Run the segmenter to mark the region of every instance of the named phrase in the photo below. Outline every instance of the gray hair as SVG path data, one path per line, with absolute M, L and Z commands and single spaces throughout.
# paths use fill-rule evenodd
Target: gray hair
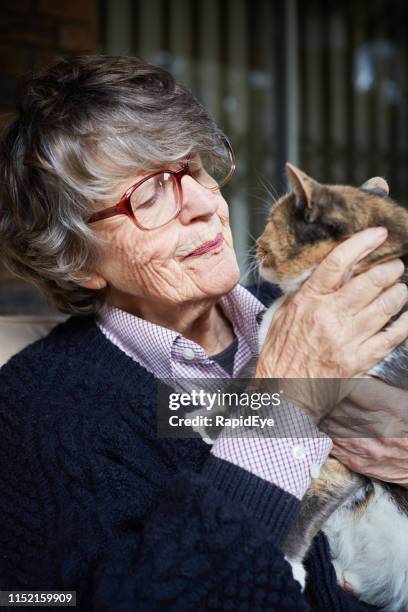
M 222 134 L 209 114 L 187 89 L 176 83 L 168 72 L 134 57 L 96 56 L 79 56 L 60 60 L 28 81 L 23 89 L 18 106 L 18 117 L 3 130 L 0 142 L 0 251 L 3 263 L 14 274 L 40 287 L 59 310 L 66 313 L 86 315 L 97 311 L 106 299 L 106 290 L 93 290 L 81 287 L 78 283 L 87 280 L 97 264 L 103 242 L 86 222 L 90 214 L 112 199 L 116 183 L 142 170 L 152 170 L 183 157 L 193 150 L 207 151 L 215 156 Z

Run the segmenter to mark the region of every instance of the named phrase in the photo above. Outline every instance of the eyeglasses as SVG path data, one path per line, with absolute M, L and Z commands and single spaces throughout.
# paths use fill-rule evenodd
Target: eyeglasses
M 195 153 L 186 160 L 181 162 L 181 169 L 176 171 L 164 169 L 149 175 L 130 187 L 123 195 L 118 203 L 111 207 L 93 214 L 88 220 L 89 224 L 121 214 L 128 215 L 141 230 L 152 230 L 162 227 L 170 222 L 180 214 L 182 207 L 182 189 L 181 180 L 183 176 L 188 175 L 203 187 L 212 191 L 217 191 L 230 180 L 236 170 L 235 156 L 232 148 L 227 138 L 222 138 L 219 145 L 215 151 Z

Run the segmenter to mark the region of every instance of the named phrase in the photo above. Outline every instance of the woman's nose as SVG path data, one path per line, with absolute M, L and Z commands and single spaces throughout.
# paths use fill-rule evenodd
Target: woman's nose
M 218 208 L 219 202 L 219 193 L 210 190 L 202 186 L 191 176 L 186 175 L 181 179 L 182 189 L 182 209 L 179 216 L 179 220 L 185 225 L 199 218 L 208 218 L 215 214 Z

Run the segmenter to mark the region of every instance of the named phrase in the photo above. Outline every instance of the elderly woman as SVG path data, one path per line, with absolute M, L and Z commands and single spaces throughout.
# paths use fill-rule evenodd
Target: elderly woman
M 309 586 L 303 594 L 280 548 L 313 473 L 326 459 L 332 444 L 309 416 L 293 406 L 293 433 L 307 420 L 308 436 L 301 453 L 293 452 L 294 440 L 263 439 L 261 462 L 253 439 L 220 437 L 211 448 L 200 438 L 180 439 L 160 438 L 156 432 L 157 380 L 164 379 L 235 377 L 255 353 L 259 318 L 276 293 L 262 285 L 256 293 L 239 286 L 239 273 L 231 236 L 228 206 L 219 189 L 233 174 L 233 154 L 226 139 L 200 104 L 166 72 L 131 57 L 84 57 L 62 60 L 29 82 L 20 100 L 18 117 L 6 128 L 1 145 L 0 235 L 3 259 L 13 271 L 41 287 L 60 311 L 75 315 L 10 360 L 1 370 L 0 401 L 0 588 L 4 590 L 75 590 L 79 610 L 209 609 L 276 610 L 361 610 L 362 604 L 337 586 L 325 538 L 319 535 L 308 558 Z M 372 227 L 334 249 L 288 306 L 281 308 L 258 361 L 256 377 L 316 377 L 355 376 L 372 367 L 408 335 L 408 321 L 404 314 L 383 333 L 382 328 L 407 299 L 407 290 L 398 283 L 403 264 L 397 260 L 341 283 L 356 261 L 385 241 L 386 231 Z M 394 463 L 388 448 L 380 475 L 392 479 Z

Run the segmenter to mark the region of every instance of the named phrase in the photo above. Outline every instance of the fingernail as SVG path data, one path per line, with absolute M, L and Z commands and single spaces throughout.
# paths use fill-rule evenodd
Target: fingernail
M 400 305 L 401 307 L 407 302 L 408 298 L 408 289 L 405 283 L 399 283 L 396 285 L 398 288 L 398 292 L 401 300 Z
M 390 276 L 401 276 L 403 273 L 405 268 L 404 264 L 401 259 L 395 259 L 376 266 L 372 269 L 372 273 L 375 276 L 379 283 L 385 283 L 390 280 Z
M 385 307 L 387 314 L 393 314 L 400 309 L 407 300 L 408 293 L 405 284 L 397 283 L 383 297 Z
M 387 237 L 388 231 L 385 227 L 378 227 L 374 228 L 368 228 L 362 232 L 371 239 L 371 243 L 369 247 L 359 256 L 355 263 L 359 263 L 363 259 L 377 247 L 384 242 L 385 238 Z
M 387 270 L 389 272 L 391 271 L 397 273 L 398 271 L 401 275 L 403 273 L 405 269 L 405 265 L 402 259 L 397 258 L 389 261 L 384 264 L 384 266 Z
M 377 227 L 375 228 L 371 228 L 373 240 L 377 240 L 380 241 L 384 239 L 387 236 L 388 232 L 387 228 L 383 227 Z

